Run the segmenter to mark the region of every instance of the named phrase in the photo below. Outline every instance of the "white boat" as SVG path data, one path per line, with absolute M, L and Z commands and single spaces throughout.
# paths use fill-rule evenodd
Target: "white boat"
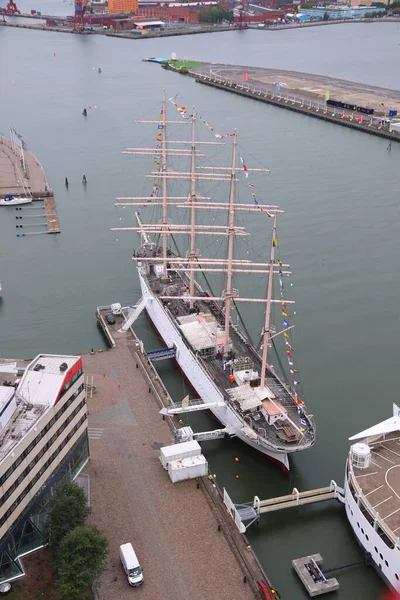
M 359 543 L 370 556 L 379 573 L 395 590 L 400 591 L 400 423 L 400 408 L 393 403 L 393 416 L 386 420 L 350 438 L 354 443 L 351 447 L 346 465 L 345 486 L 345 507 L 348 520 Z
M 147 122 L 156 125 L 156 143 L 154 148 L 129 148 L 127 154 L 154 156 L 152 192 L 150 196 L 119 198 L 115 205 L 142 208 L 136 214 L 137 226 L 113 229 L 136 231 L 141 235 L 141 243 L 135 254 L 142 295 L 137 308 L 128 318 L 121 331 L 126 331 L 144 308 L 167 347 L 174 350 L 177 362 L 199 396 L 199 400 L 173 407 L 182 412 L 208 408 L 231 434 L 272 459 L 287 471 L 290 467 L 288 455 L 311 447 L 315 441 L 315 427 L 313 418 L 297 391 L 300 384 L 295 363 L 289 307 L 294 303 L 284 297 L 288 267 L 278 257 L 277 218 L 282 211 L 275 205 L 265 205 L 258 202 L 254 187 L 246 177 L 269 170 L 247 168 L 243 160 L 239 164 L 237 133 L 214 136 L 220 141 L 198 142 L 196 138 L 196 124 L 202 122 L 213 132 L 209 123 L 194 113 L 188 116 L 185 107 L 178 107 L 173 98 L 179 121 L 168 121 L 166 115 L 166 101 L 164 93 L 159 119 Z M 262 263 L 240 258 L 236 252 L 236 244 L 247 239 L 248 231 L 236 222 L 238 212 L 250 213 L 253 220 L 264 219 L 266 231 L 270 225 L 267 245 L 268 257 Z M 240 318 L 240 302 L 260 303 L 265 306 L 260 347 L 255 347 L 244 324 L 236 326 L 231 319 L 233 309 Z M 232 161 L 230 167 L 215 167 L 198 163 L 205 145 L 224 145 L 225 138 L 232 143 Z M 263 298 L 240 296 L 234 285 L 234 278 L 245 275 L 259 279 L 264 276 L 263 290 L 268 290 Z M 206 258 L 196 247 L 207 235 L 211 241 L 218 238 L 226 243 L 226 255 Z M 197 189 L 199 182 L 226 185 L 226 202 L 200 195 Z M 201 286 L 197 278 L 201 274 L 206 278 L 209 272 L 222 274 L 225 280 L 223 288 L 218 294 Z M 167 128 L 171 124 L 188 125 L 188 141 L 171 142 L 167 135 Z M 188 185 L 187 195 L 169 196 L 170 183 L 178 181 Z M 241 177 L 246 184 L 249 202 L 236 202 L 237 183 Z M 277 347 L 288 363 L 279 375 L 280 361 L 273 367 L 269 357 Z M 189 160 L 191 169 L 183 172 L 170 168 L 169 163 L 178 157 Z M 183 234 L 188 249 L 181 252 L 177 249 L 175 237 Z M 201 225 L 197 217 L 200 210 L 208 211 L 210 225 Z M 217 225 L 212 222 L 225 210 L 228 215 L 227 224 Z M 142 213 L 149 211 L 154 216 L 151 223 L 142 223 Z M 277 309 L 277 328 L 272 326 L 273 306 Z M 189 224 L 183 225 L 184 213 L 189 216 Z
M 21 205 L 25 204 L 30 203 L 33 201 L 32 197 L 24 197 L 13 195 L 5 195 L 4 197 L 0 198 L 0 206 L 6 206 Z

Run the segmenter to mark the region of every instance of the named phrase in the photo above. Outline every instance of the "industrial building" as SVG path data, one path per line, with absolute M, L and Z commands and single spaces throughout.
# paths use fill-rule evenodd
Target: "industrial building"
M 74 479 L 89 459 L 88 428 L 82 359 L 78 357 L 40 354 L 23 371 L 15 365 L 1 365 L 0 372 L 0 582 L 8 581 L 21 577 L 24 573 L 20 560 L 22 556 L 44 545 L 43 530 L 47 514 L 47 505 L 57 483 L 64 478 Z
M 108 0 L 108 12 L 113 14 L 117 13 L 137 13 L 138 7 L 138 0 Z
M 373 12 L 385 12 L 385 8 L 379 8 L 372 6 L 365 7 L 353 6 L 342 6 L 337 5 L 333 6 L 318 6 L 311 8 L 301 8 L 301 14 L 307 16 L 312 19 L 324 19 L 325 12 L 331 20 L 351 19 L 362 18 L 367 14 Z

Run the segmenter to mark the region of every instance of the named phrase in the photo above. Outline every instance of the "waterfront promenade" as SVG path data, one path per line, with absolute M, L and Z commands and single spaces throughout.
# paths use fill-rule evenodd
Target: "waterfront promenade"
M 120 564 L 118 548 L 121 543 L 132 541 L 144 570 L 145 583 L 136 593 L 143 599 L 186 600 L 189 596 L 199 600 L 214 598 L 221 600 L 246 600 L 260 598 L 257 581 L 266 577 L 245 538 L 239 533 L 221 501 L 218 492 L 207 478 L 173 484 L 159 462 L 159 448 L 172 443 L 173 424 L 160 416 L 157 398 L 168 398 L 165 389 L 142 353 L 131 333 L 122 334 L 117 331 L 121 324 L 121 317 L 117 317 L 117 323 L 108 328 L 117 346 L 105 352 L 97 352 L 83 356 L 84 373 L 95 389 L 88 402 L 91 461 L 84 470 L 90 477 L 92 514 L 90 518 L 106 535 L 111 547 L 106 568 L 98 582 L 97 591 L 99 600 L 108 600 L 113 597 L 129 600 L 132 593 Z
M 400 91 L 331 77 L 293 71 L 267 68 L 225 64 L 193 62 L 178 61 L 176 68 L 173 61 L 169 61 L 165 66 L 173 71 L 196 78 L 197 82 L 252 99 L 350 128 L 383 137 L 392 141 L 400 141 L 400 133 L 398 129 L 400 121 Z M 326 103 L 329 99 L 345 103 L 348 107 L 339 107 Z M 397 115 L 392 118 L 387 118 L 390 111 Z M 367 114 L 370 109 L 374 114 Z

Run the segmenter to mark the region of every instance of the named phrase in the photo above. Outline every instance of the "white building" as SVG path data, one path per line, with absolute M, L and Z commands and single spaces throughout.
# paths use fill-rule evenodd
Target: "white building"
M 0 582 L 20 577 L 23 573 L 18 557 L 43 545 L 42 532 L 46 517 L 46 506 L 56 483 L 66 476 L 73 480 L 89 459 L 86 405 L 82 359 L 75 356 L 39 355 L 28 366 L 19 381 L 14 385 L 0 385 Z

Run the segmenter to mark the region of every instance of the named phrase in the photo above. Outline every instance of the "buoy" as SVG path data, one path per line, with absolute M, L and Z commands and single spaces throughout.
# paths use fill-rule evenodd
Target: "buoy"
M 68 189 L 69 184 L 68 179 L 69 178 L 65 177 L 65 187 Z
M 87 116 L 87 112 L 86 108 L 84 108 L 82 114 L 85 118 Z
M 239 457 L 235 457 L 235 462 L 238 462 L 236 463 L 240 462 L 240 461 Z
M 87 179 L 85 173 L 83 173 L 82 181 L 83 185 L 86 185 L 87 183 Z
M 98 70 L 99 75 L 100 74 L 101 74 L 102 71 L 100 67 Z
M 56 57 L 56 52 L 55 53 L 54 51 L 53 56 Z
M 239 479 L 239 475 L 236 475 L 235 478 L 238 479 Z

